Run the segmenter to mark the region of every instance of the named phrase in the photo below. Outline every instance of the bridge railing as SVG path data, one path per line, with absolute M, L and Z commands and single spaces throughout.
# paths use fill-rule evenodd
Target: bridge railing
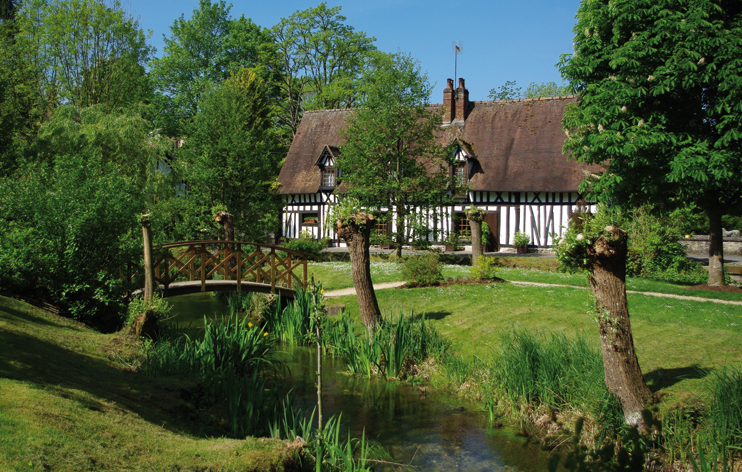
M 279 286 L 291 289 L 306 288 L 308 281 L 308 254 L 273 245 L 256 243 L 218 240 L 201 240 L 170 243 L 154 247 L 152 258 L 154 286 L 163 285 L 166 291 L 172 283 L 180 281 L 201 281 L 201 291 L 206 291 L 206 280 L 236 280 L 236 290 L 240 291 L 242 282 L 251 282 L 270 285 L 272 293 Z

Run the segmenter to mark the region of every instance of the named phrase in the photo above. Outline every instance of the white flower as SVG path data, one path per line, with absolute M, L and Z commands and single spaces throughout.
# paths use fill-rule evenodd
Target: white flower
M 581 233 L 580 233 L 575 237 L 576 241 L 581 241 L 585 239 L 584 235 Z
M 621 111 L 622 113 L 626 113 L 627 112 L 627 108 L 624 104 L 624 106 L 622 106 Z
M 598 130 L 601 134 L 604 130 L 604 129 L 602 125 L 603 124 L 598 124 Z
M 705 63 L 705 57 L 701 57 L 698 62 L 698 63 L 696 64 L 701 65 Z
M 585 35 L 586 37 L 590 37 L 591 35 L 590 30 L 591 29 L 587 28 L 585 30 Z
M 651 75 L 649 75 L 647 80 L 651 82 L 652 81 L 654 80 L 654 76 L 650 74 Z
M 641 119 L 638 124 L 638 127 L 643 127 L 644 125 L 644 121 L 645 120 Z

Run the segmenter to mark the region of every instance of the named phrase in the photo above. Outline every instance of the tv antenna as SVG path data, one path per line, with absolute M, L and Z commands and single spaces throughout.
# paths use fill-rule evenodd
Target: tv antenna
M 454 83 L 454 87 L 456 87 L 457 75 L 457 58 L 458 54 L 463 53 L 463 42 L 458 40 L 453 42 L 452 51 L 455 57 L 455 64 Z

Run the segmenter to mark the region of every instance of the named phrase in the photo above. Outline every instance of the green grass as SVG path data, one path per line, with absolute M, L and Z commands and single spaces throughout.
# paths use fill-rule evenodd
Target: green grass
M 189 401 L 184 392 L 190 392 L 194 384 L 177 378 L 151 378 L 131 372 L 127 362 L 133 353 L 113 335 L 102 335 L 78 323 L 52 315 L 11 299 L 0 297 L 0 434 L 0 462 L 2 470 L 161 470 L 180 469 L 203 470 L 285 470 L 294 468 L 294 454 L 284 441 L 270 441 L 251 438 L 240 440 L 209 438 L 210 426 Z
M 444 338 L 451 341 L 454 349 L 465 358 L 489 356 L 499 349 L 501 335 L 515 326 L 535 331 L 564 331 L 569 337 L 584 331 L 596 348 L 599 344 L 598 327 L 591 312 L 592 300 L 590 291 L 577 288 L 520 286 L 505 284 L 462 285 L 440 288 L 378 290 L 376 294 L 384 314 L 403 312 L 426 313 L 428 319 Z M 729 364 L 742 363 L 742 307 L 707 302 L 666 299 L 637 294 L 629 294 L 629 306 L 636 349 L 642 369 L 652 389 L 669 395 L 667 403 L 673 403 L 698 394 L 705 375 L 702 369 L 714 369 Z M 358 316 L 357 299 L 353 296 L 337 298 L 338 303 L 344 303 L 354 316 Z
M 496 258 L 501 266 L 497 270 L 497 276 L 506 280 L 566 285 L 589 288 L 585 277 L 578 274 L 569 274 L 556 272 L 553 266 L 554 258 L 513 258 Z M 690 290 L 684 285 L 641 278 L 627 278 L 627 290 L 643 292 L 653 292 L 713 299 L 742 301 L 742 294 L 701 290 Z M 349 262 L 333 262 L 329 263 L 309 263 L 309 272 L 322 281 L 326 290 L 334 290 L 353 286 Z M 372 280 L 376 283 L 404 281 L 401 265 L 395 262 L 371 262 Z M 470 266 L 444 265 L 443 278 L 469 277 Z

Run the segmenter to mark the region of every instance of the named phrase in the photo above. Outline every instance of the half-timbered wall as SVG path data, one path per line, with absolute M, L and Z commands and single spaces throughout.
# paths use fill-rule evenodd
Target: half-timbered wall
M 416 212 L 431 231 L 428 239 L 442 239 L 453 230 L 453 222 L 456 214 L 461 213 L 471 205 L 484 208 L 490 212 L 498 212 L 498 229 L 490 228 L 498 236 L 499 245 L 511 246 L 515 232 L 523 232 L 530 237 L 532 245 L 543 247 L 551 246 L 554 241 L 553 235 L 562 236 L 577 202 L 583 198 L 576 192 L 510 192 L 478 191 L 469 193 L 463 202 L 452 206 L 444 206 L 433 209 L 418 209 Z M 336 196 L 321 192 L 316 194 L 292 195 L 284 197 L 283 224 L 283 235 L 288 238 L 298 238 L 301 231 L 307 231 L 316 238 L 328 237 L 333 240 L 337 237 L 332 231 L 325 228 L 325 222 L 331 205 L 336 202 Z M 316 223 L 305 223 L 308 215 L 310 219 L 316 215 Z M 406 231 L 411 237 L 412 229 L 409 224 Z M 396 230 L 396 223 L 392 222 L 390 231 Z

